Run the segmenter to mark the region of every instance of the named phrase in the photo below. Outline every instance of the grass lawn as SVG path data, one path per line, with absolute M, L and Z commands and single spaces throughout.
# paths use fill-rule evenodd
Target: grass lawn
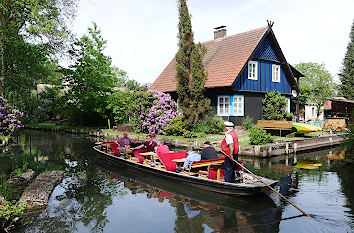
M 47 129 L 61 129 L 66 130 L 64 129 L 72 130 L 85 131 L 94 129 L 98 129 L 101 128 L 96 126 L 94 127 L 84 126 L 80 126 L 67 123 L 66 123 L 59 125 L 54 124 L 56 123 L 50 122 L 44 122 L 40 123 L 31 123 L 25 124 L 25 127 L 31 127 Z

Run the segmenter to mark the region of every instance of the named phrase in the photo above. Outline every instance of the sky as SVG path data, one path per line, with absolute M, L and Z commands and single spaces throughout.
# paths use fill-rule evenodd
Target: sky
M 192 25 L 195 41 L 200 42 L 208 41 L 213 39 L 213 28 L 224 24 L 227 28 L 227 35 L 232 35 L 262 27 L 267 25 L 267 20 L 274 21 L 273 30 L 288 63 L 293 65 L 302 62 L 311 62 L 324 63 L 326 68 L 338 83 L 337 75 L 340 71 L 348 42 L 351 27 L 354 17 L 354 0 L 298 0 L 294 1 L 284 0 L 188 0 L 187 4 L 192 18 Z M 168 64 L 177 52 L 178 15 L 177 0 L 81 0 L 79 6 L 76 18 L 72 24 L 72 30 L 78 37 L 87 32 L 87 28 L 92 26 L 92 22 L 96 22 L 100 29 L 103 37 L 107 42 L 105 54 L 112 57 L 112 64 L 127 72 L 130 79 L 134 79 L 140 83 L 152 83 Z

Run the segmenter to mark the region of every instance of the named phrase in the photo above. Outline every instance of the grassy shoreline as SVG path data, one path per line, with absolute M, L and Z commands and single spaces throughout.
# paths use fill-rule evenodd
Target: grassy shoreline
M 83 132 L 90 130 L 97 130 L 101 128 L 97 126 L 81 126 L 69 124 L 65 124 L 57 125 L 55 123 L 51 122 L 43 122 L 41 123 L 29 123 L 25 124 L 25 128 L 31 128 L 48 129 L 52 129 L 71 130 L 75 130 Z
M 61 125 L 57 125 L 53 122 L 43 122 L 41 123 L 31 123 L 25 124 L 25 127 L 30 128 L 51 130 L 53 129 L 66 131 L 65 130 L 69 131 L 73 130 L 84 133 L 91 130 L 100 130 L 105 134 L 109 134 L 108 138 L 115 139 L 123 135 L 123 131 L 119 131 L 105 128 L 105 126 L 82 126 L 74 125 L 66 123 Z M 157 135 L 157 138 L 173 139 L 177 140 L 186 141 L 196 141 L 202 143 L 206 141 L 219 141 L 224 138 L 224 134 L 211 134 L 204 137 L 189 138 L 185 138 L 182 136 L 175 136 Z M 238 132 L 239 141 L 239 145 L 244 146 L 252 146 L 249 139 L 247 130 Z M 275 141 L 285 141 L 300 140 L 305 139 L 310 137 L 283 137 L 275 136 Z M 137 133 L 129 132 L 128 135 L 141 136 L 146 136 L 146 133 Z

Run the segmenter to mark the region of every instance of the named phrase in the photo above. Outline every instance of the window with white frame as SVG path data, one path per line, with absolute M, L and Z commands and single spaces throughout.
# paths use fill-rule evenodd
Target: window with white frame
M 233 115 L 236 116 L 244 116 L 244 96 L 242 95 L 234 95 L 233 98 Z
M 287 106 L 286 107 L 288 112 L 290 112 L 290 105 L 291 103 L 290 98 L 286 98 L 287 102 Z
M 257 61 L 249 61 L 248 64 L 248 79 L 255 80 L 259 79 L 258 78 L 258 68 L 257 63 L 258 65 Z
M 217 108 L 218 116 L 228 116 L 229 114 L 230 98 L 229 96 L 218 96 L 218 106 Z
M 277 65 L 273 64 L 272 67 L 272 82 L 278 82 L 279 84 L 280 80 L 280 65 Z

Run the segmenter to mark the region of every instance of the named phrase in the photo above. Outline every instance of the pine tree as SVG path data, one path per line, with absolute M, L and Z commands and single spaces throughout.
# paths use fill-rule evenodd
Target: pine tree
M 179 49 L 176 55 L 176 71 L 177 90 L 179 105 L 183 113 L 185 119 L 184 124 L 187 129 L 191 129 L 196 122 L 206 117 L 207 114 L 210 108 L 210 100 L 206 99 L 204 95 L 204 86 L 207 79 L 207 74 L 204 68 L 203 58 L 206 51 L 205 47 L 200 44 L 196 45 L 194 41 L 190 16 L 186 2 L 186 0 L 179 0 L 178 4 L 179 12 L 179 22 L 178 27 L 179 31 L 178 36 L 179 41 L 178 45 Z
M 350 41 L 347 47 L 347 51 L 344 58 L 343 62 L 343 66 L 340 75 L 339 73 L 341 83 L 340 88 L 341 94 L 346 98 L 349 100 L 354 100 L 354 88 L 353 90 L 354 82 L 354 19 L 353 21 L 350 36 Z

